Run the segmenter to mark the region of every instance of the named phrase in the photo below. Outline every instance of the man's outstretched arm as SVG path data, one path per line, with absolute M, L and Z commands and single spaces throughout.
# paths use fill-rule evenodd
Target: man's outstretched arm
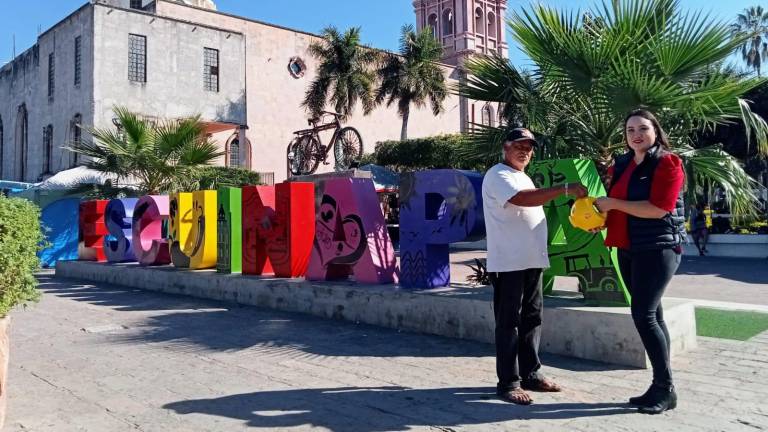
M 508 200 L 509 203 L 523 207 L 530 207 L 541 206 L 565 193 L 566 189 L 566 185 L 560 185 L 547 188 L 523 190 L 519 192 L 513 197 Z M 569 183 L 567 187 L 568 194 L 577 198 L 581 198 L 587 196 L 587 190 L 581 183 Z

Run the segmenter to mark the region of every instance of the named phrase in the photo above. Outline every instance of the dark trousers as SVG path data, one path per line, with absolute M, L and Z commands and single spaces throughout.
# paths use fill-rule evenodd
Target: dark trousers
M 541 365 L 538 355 L 541 331 L 543 299 L 542 290 L 542 269 L 527 269 L 519 271 L 490 273 L 491 282 L 494 288 L 494 302 L 496 361 L 496 369 L 498 378 L 497 391 L 501 392 L 520 387 L 521 380 L 535 380 L 540 378 L 538 374 Z
M 653 369 L 653 384 L 666 387 L 673 385 L 670 363 L 670 336 L 663 315 L 661 300 L 666 288 L 676 271 L 681 261 L 681 255 L 678 251 L 671 249 L 664 249 L 632 252 L 627 250 L 619 249 L 618 254 L 618 263 L 625 283 L 632 298 L 631 307 L 632 317 L 650 361 Z

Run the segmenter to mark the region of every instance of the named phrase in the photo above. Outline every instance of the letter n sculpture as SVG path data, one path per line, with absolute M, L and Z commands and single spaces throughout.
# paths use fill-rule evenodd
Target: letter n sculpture
M 304 276 L 306 272 L 315 231 L 314 208 L 314 184 L 306 182 L 286 182 L 273 186 L 247 186 L 243 188 L 242 226 L 243 230 L 243 273 L 258 275 L 272 273 L 278 277 L 290 278 Z
M 151 195 L 141 197 L 135 206 L 132 223 L 133 235 L 133 248 L 135 256 L 141 265 L 162 265 L 170 263 L 169 241 L 163 236 L 163 225 L 169 217 L 169 201 L 168 196 Z
M 579 282 L 579 289 L 588 303 L 599 305 L 628 305 L 630 298 L 621 277 L 617 263 L 616 250 L 612 251 L 604 245 L 605 230 L 595 235 L 571 226 L 568 216 L 574 198 L 561 196 L 544 206 L 547 219 L 549 248 L 550 268 L 545 271 L 543 279 L 545 294 L 552 291 L 555 276 L 565 276 L 576 277 Z M 590 196 L 605 196 L 605 190 L 594 164 L 591 160 L 549 160 L 534 163 L 529 166 L 529 174 L 537 187 L 544 188 L 571 182 L 580 182 L 586 186 Z
M 402 174 L 400 182 L 400 236 L 401 268 L 400 285 L 407 288 L 430 288 L 446 286 L 450 283 L 449 243 L 476 238 L 480 239 L 485 233 L 481 196 L 482 175 L 473 172 L 454 170 L 432 170 Z
M 93 200 L 80 203 L 79 222 L 79 236 L 78 259 L 81 260 L 103 262 L 107 259 L 104 250 L 104 238 L 108 233 L 106 225 L 104 221 L 104 215 L 108 200 Z
M 353 274 L 357 283 L 392 283 L 396 281 L 396 259 L 372 180 L 359 178 L 335 178 L 320 183 L 320 205 L 316 218 L 315 238 L 307 274 L 308 280 L 327 280 L 344 279 Z

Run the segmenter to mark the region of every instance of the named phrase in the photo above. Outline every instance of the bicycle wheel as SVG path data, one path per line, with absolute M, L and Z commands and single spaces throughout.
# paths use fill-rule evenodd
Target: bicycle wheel
M 334 149 L 334 154 L 336 161 L 336 170 L 339 171 L 347 170 L 361 160 L 363 153 L 363 141 L 358 131 L 352 127 L 345 127 L 340 130 L 335 142 Z
M 294 153 L 293 159 L 291 165 L 291 171 L 293 175 L 305 175 L 314 173 L 319 165 L 321 154 L 319 141 L 314 136 L 310 135 L 306 135 L 301 137 L 295 145 L 293 153 Z

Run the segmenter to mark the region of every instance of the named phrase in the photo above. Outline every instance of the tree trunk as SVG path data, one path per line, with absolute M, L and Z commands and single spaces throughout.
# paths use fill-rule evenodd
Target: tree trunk
M 601 146 L 598 158 L 594 161 L 598 174 L 600 177 L 606 190 L 608 189 L 612 180 L 608 173 L 608 169 L 613 161 L 613 155 L 609 150 L 607 146 Z
M 404 113 L 402 117 L 401 141 L 407 140 L 407 131 L 409 116 L 409 108 L 407 108 Z

